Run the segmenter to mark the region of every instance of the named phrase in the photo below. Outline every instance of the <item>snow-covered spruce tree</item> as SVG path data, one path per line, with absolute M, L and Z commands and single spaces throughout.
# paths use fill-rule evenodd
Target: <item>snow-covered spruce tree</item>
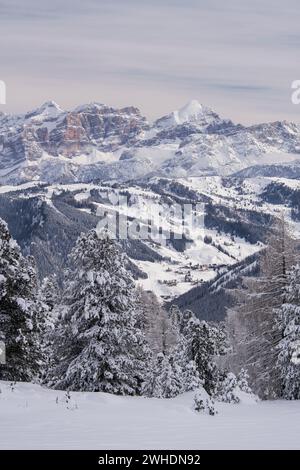
M 214 401 L 211 398 L 203 389 L 200 389 L 195 392 L 193 407 L 196 412 L 200 413 L 204 413 L 208 414 L 212 416 L 216 415 L 218 412 L 215 407 Z
M 218 401 L 222 401 L 228 403 L 236 403 L 236 404 L 240 402 L 239 393 L 240 390 L 238 386 L 238 381 L 236 376 L 233 373 L 229 372 L 228 373 L 224 373 L 224 375 L 220 381 L 216 390 L 215 391 L 214 396 Z
M 56 275 L 50 275 L 52 276 L 45 277 L 42 282 L 41 285 L 41 293 L 43 300 L 43 301 L 48 308 L 49 312 L 50 312 L 50 316 L 54 315 L 54 311 L 56 306 L 60 303 L 61 294 L 61 290 L 57 281 Z
M 237 376 L 237 382 L 240 389 L 242 391 L 248 394 L 253 394 L 253 392 L 250 386 L 249 385 L 249 376 L 246 370 L 242 368 L 238 375 Z
M 6 365 L 0 365 L 0 380 L 30 381 L 38 377 L 44 360 L 41 345 L 41 338 L 44 332 L 45 312 L 43 303 L 39 299 L 37 278 L 33 258 L 24 258 L 17 243 L 11 237 L 6 223 L 0 219 L 0 340 L 6 345 Z
M 197 389 L 198 388 L 203 385 L 203 381 L 200 378 L 199 373 L 197 369 L 196 364 L 194 360 L 187 360 L 186 356 L 184 356 L 184 360 L 181 363 L 181 384 L 182 392 L 192 391 Z M 175 359 L 176 361 L 176 357 L 175 355 Z
M 181 370 L 181 391 L 185 392 L 197 389 L 205 382 L 200 379 L 199 372 L 197 368 L 197 365 L 192 354 L 190 342 L 190 336 L 183 333 L 191 332 L 187 329 L 185 332 L 184 325 L 184 316 L 177 306 L 172 306 L 169 313 L 172 333 L 174 338 L 177 340 L 171 351 L 171 353 L 174 358 L 174 360 Z M 195 318 L 194 313 L 186 311 L 186 317 L 190 319 Z
M 218 384 L 220 371 L 216 362 L 216 357 L 222 355 L 226 354 L 227 348 L 227 340 L 225 332 L 221 326 L 211 324 L 205 321 L 201 321 L 195 317 L 194 313 L 190 311 L 185 311 L 181 318 L 181 330 L 186 342 L 186 355 L 189 360 L 194 362 L 200 379 L 207 393 L 213 394 L 216 386 Z
M 276 321 L 278 329 L 283 332 L 282 336 L 277 347 L 278 352 L 277 365 L 277 369 L 281 390 L 280 396 L 287 399 L 300 399 L 300 266 L 299 264 L 290 270 L 287 276 L 287 285 L 284 294 L 284 302 L 280 309 L 276 309 Z
M 170 398 L 182 393 L 199 388 L 202 383 L 199 377 L 195 362 L 188 356 L 188 344 L 186 339 L 180 331 L 180 326 L 179 317 L 173 315 L 175 310 L 171 309 L 168 334 L 174 341 L 173 347 L 169 345 L 165 354 L 160 353 L 153 359 L 153 363 L 145 379 L 143 389 L 143 393 L 147 396 L 152 396 L 162 398 Z
M 105 235 L 100 239 L 94 229 L 89 232 L 81 235 L 71 253 L 71 258 L 74 268 L 67 278 L 64 296 L 64 303 L 61 307 L 61 320 L 57 331 L 54 350 L 55 364 L 48 375 L 48 382 L 53 388 L 83 391 L 103 391 L 108 393 L 133 395 L 139 393 L 147 367 L 149 350 L 142 331 L 137 325 L 138 312 L 135 286 L 129 273 L 125 268 L 125 259 L 115 242 Z
M 55 337 L 55 329 L 57 322 L 58 308 L 61 298 L 61 290 L 59 286 L 55 275 L 52 275 L 43 279 L 40 290 L 39 296 L 40 300 L 44 306 L 45 314 L 45 325 L 41 345 L 45 361 L 44 367 L 41 376 L 42 381 L 44 381 L 50 368 L 53 366 L 53 345 Z
M 153 360 L 149 371 L 146 375 L 142 390 L 142 394 L 149 397 L 164 398 L 172 398 L 183 392 L 182 391 L 182 370 L 178 363 L 174 359 L 173 355 L 164 355 L 163 353 L 159 353 Z
M 244 287 L 234 292 L 237 300 L 237 305 L 228 311 L 227 324 L 234 351 L 232 358 L 232 368 L 239 370 L 244 367 L 249 371 L 251 388 L 262 398 L 275 398 L 280 396 L 280 381 L 278 380 L 277 365 L 278 350 L 277 345 L 283 334 L 282 327 L 275 321 L 276 309 L 280 308 L 285 301 L 285 290 L 288 284 L 288 271 L 296 261 L 297 252 L 294 242 L 289 235 L 286 223 L 282 217 L 276 221 L 268 240 L 266 249 L 262 253 L 259 261 L 260 271 L 258 278 L 243 278 Z
M 176 396 L 182 392 L 182 370 L 179 364 L 177 364 L 172 355 L 169 355 L 164 358 L 161 377 L 161 382 L 163 385 L 163 397 L 167 398 L 171 398 Z
M 166 365 L 165 362 L 165 356 L 163 353 L 159 353 L 155 356 L 152 356 L 152 358 L 149 369 L 146 373 L 144 379 L 142 386 L 142 390 L 141 394 L 147 397 L 153 397 L 160 398 L 164 397 L 164 385 L 162 379 L 163 375 L 163 371 Z
M 196 389 L 203 385 L 208 393 L 212 393 L 218 382 L 220 372 L 215 361 L 215 356 L 226 353 L 226 336 L 221 328 L 198 320 L 192 311 L 185 311 L 183 314 L 178 307 L 174 306 L 170 310 L 169 316 L 171 325 L 172 335 L 176 340 L 175 344 L 164 358 L 164 362 L 160 361 L 151 370 L 146 382 L 150 384 L 156 383 L 161 373 L 159 369 L 163 364 L 168 370 L 172 370 L 173 377 L 177 378 L 177 386 L 175 389 L 177 394 Z M 148 394 L 151 395 L 151 385 L 148 388 Z M 171 362 L 171 368 L 169 362 Z
M 151 397 L 162 398 L 164 394 L 162 378 L 163 370 L 165 366 L 165 358 L 164 354 L 160 352 L 156 356 L 152 356 L 152 359 L 150 363 L 149 369 L 145 374 L 141 392 L 142 396 Z
M 248 374 L 243 368 L 237 376 L 234 373 L 226 371 L 220 372 L 219 376 L 219 380 L 216 385 L 213 397 L 218 401 L 222 401 L 228 403 L 240 403 L 241 399 L 244 398 L 246 393 L 248 395 L 248 399 L 251 398 L 256 401 L 257 399 L 250 387 L 248 381 Z
M 177 305 L 172 305 L 169 311 L 169 316 L 171 327 L 173 330 L 175 334 L 175 336 L 178 335 L 178 332 L 182 332 L 183 313 L 181 311 Z

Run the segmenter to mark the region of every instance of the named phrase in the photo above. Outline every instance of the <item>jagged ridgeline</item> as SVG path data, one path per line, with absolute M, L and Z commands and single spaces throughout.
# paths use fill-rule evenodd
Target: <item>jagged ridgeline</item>
M 171 178 L 212 175 L 231 175 L 237 172 L 244 177 L 264 176 L 273 177 L 298 178 L 300 174 L 299 155 L 300 128 L 296 124 L 284 121 L 260 124 L 246 127 L 219 116 L 216 112 L 194 100 L 182 108 L 158 119 L 150 124 L 135 106 L 118 109 L 99 103 L 92 103 L 79 106 L 69 111 L 65 111 L 53 101 L 46 102 L 42 106 L 27 113 L 16 115 L 0 114 L 0 184 L 15 184 L 35 180 L 53 183 L 89 182 L 102 179 L 124 181 L 129 179 L 154 175 Z

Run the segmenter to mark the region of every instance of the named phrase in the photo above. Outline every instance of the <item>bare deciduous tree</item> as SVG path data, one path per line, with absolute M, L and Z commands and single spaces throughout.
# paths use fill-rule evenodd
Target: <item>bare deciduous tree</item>
M 258 278 L 243 278 L 243 287 L 233 293 L 237 301 L 236 306 L 229 310 L 227 316 L 227 324 L 233 347 L 233 353 L 231 357 L 232 366 L 237 370 L 243 367 L 248 370 L 250 377 L 250 382 L 255 392 L 263 398 L 274 398 L 280 396 L 277 363 L 278 350 L 277 346 L 283 334 L 275 320 L 276 309 L 280 308 L 284 301 L 288 270 L 297 262 L 297 256 L 296 241 L 291 238 L 286 221 L 281 217 L 276 222 L 267 241 L 267 247 L 262 251 L 259 262 L 260 272 Z

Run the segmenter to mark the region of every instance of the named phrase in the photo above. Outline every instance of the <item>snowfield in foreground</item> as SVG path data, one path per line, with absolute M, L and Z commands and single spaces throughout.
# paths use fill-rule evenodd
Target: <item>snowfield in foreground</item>
M 7 449 L 233 449 L 300 449 L 300 401 L 274 401 L 233 405 L 217 403 L 219 414 L 215 416 L 199 414 L 192 410 L 193 393 L 188 393 L 173 399 L 150 399 L 138 397 L 122 397 L 101 393 L 71 393 L 71 400 L 67 402 L 65 393 L 46 389 L 37 385 L 17 383 L 14 389 L 6 382 L 0 382 L 0 449 Z

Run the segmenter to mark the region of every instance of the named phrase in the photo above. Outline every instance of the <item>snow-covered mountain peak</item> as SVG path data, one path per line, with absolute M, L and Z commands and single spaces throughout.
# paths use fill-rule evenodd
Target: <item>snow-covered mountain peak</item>
M 181 108 L 157 120 L 154 125 L 161 129 L 166 129 L 186 124 L 193 124 L 198 126 L 205 127 L 217 121 L 221 120 L 219 116 L 210 108 L 200 103 L 196 100 L 192 100 Z
M 42 110 L 57 109 L 55 110 L 62 111 L 61 107 L 53 100 L 49 100 L 49 101 L 44 102 L 40 108 Z
M 140 110 L 133 106 L 129 106 L 122 108 L 115 108 L 106 104 L 98 102 L 90 102 L 76 107 L 70 112 L 75 113 L 85 113 L 108 114 L 106 115 L 112 114 L 116 116 L 119 115 L 123 115 L 142 116 Z
M 75 113 L 90 112 L 96 112 L 103 109 L 107 109 L 110 107 L 103 103 L 97 102 L 89 102 L 91 103 L 86 103 L 75 107 L 75 108 L 71 111 Z
M 178 110 L 173 112 L 174 118 L 177 124 L 182 124 L 186 122 L 193 121 L 201 120 L 207 116 L 213 114 L 211 109 L 201 104 L 196 100 L 192 100 L 184 106 Z
M 44 103 L 39 107 L 26 114 L 25 118 L 28 119 L 35 118 L 33 119 L 46 120 L 50 120 L 58 118 L 64 111 L 56 102 L 51 100 L 52 101 L 47 101 Z

